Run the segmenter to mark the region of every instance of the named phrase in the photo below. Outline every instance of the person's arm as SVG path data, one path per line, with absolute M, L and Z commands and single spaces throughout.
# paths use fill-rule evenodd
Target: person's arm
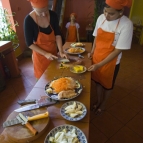
M 80 41 L 79 36 L 79 32 L 77 28 L 77 39 L 79 43 Z
M 67 39 L 69 32 L 68 34 L 68 30 L 67 28 L 66 34 L 65 41 L 67 41 Z
M 95 48 L 96 43 L 95 45 L 96 41 L 96 37 L 95 36 L 94 40 L 91 52 L 89 53 L 88 54 L 88 58 L 90 58 L 91 59 L 93 55 Z
M 57 35 L 56 37 L 56 41 L 59 51 L 59 53 L 65 53 L 63 52 L 62 43 L 62 39 L 60 35 Z
M 64 52 L 63 50 L 62 43 L 61 30 L 60 30 L 58 18 L 56 13 L 52 11 L 50 11 L 50 17 L 51 15 L 50 23 L 54 30 L 54 33 L 56 38 L 56 42 L 59 52 L 60 55 L 63 59 L 64 57 L 67 58 L 67 56 Z
M 34 31 L 34 22 L 32 18 L 30 17 L 32 16 L 27 15 L 24 20 L 24 34 L 27 47 L 31 48 L 30 49 L 35 51 L 44 56 L 48 59 L 53 60 L 54 58 L 58 58 L 56 56 L 52 55 L 53 54 L 47 52 L 43 50 L 35 44 L 33 42 L 36 38 L 36 34 L 38 34 L 38 31 Z
M 78 30 L 80 27 L 81 26 L 77 23 L 75 23 L 76 27 L 77 34 L 76 32 L 77 35 L 77 39 L 79 43 L 80 41 L 79 34 L 79 30 Z
M 66 32 L 65 40 L 66 42 L 69 34 L 68 30 L 69 24 L 69 22 L 68 22 L 65 27 L 66 27 L 67 31 L 66 29 Z
M 62 45 L 62 39 L 60 35 L 57 35 L 56 37 L 56 41 L 59 51 L 60 56 L 63 58 L 68 58 L 68 56 L 64 53 Z
M 102 61 L 89 67 L 88 70 L 89 71 L 94 71 L 108 63 L 116 57 L 123 51 L 119 49 L 116 49 L 111 53 Z
M 98 18 L 96 24 L 96 25 L 93 32 L 93 36 L 95 37 L 94 40 L 91 52 L 89 53 L 88 54 L 88 58 L 90 58 L 91 59 L 93 55 L 96 45 L 96 41 L 97 31 L 100 25 L 101 25 L 101 20 L 103 23 L 104 18 L 102 17 L 104 17 L 102 13 Z
M 94 39 L 94 40 L 91 52 L 89 53 L 88 54 L 88 58 L 90 58 L 91 59 L 93 55 L 96 45 L 96 41 L 97 31 L 99 26 L 98 22 L 99 24 L 99 17 L 98 19 L 93 33 Z
M 52 55 L 52 54 L 47 52 L 44 50 L 40 48 L 38 48 L 40 47 L 35 44 L 33 44 L 29 46 L 30 49 L 35 51 L 40 54 L 46 57 L 47 59 L 52 60 L 59 58 L 58 57 L 54 55 Z

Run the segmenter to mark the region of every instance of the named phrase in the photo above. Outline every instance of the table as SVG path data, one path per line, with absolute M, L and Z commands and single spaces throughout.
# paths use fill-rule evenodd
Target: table
M 2 59 L 2 63 L 7 66 L 10 72 L 12 78 L 13 77 L 18 77 L 20 75 L 20 71 L 19 71 L 15 55 L 13 50 L 12 43 L 9 41 L 0 41 L 0 54 L 5 57 L 0 59 Z
M 45 91 L 44 89 L 46 84 L 52 80 L 53 80 L 54 77 L 69 76 L 70 76 L 78 80 L 83 86 L 83 90 L 81 94 L 77 97 L 71 100 L 81 101 L 86 107 L 87 109 L 87 115 L 81 120 L 77 122 L 71 122 L 64 119 L 60 114 L 60 109 L 63 104 L 68 101 L 60 101 L 59 103 L 49 107 L 47 107 L 47 109 L 49 113 L 50 119 L 48 127 L 44 133 L 37 139 L 31 142 L 34 143 L 43 143 L 45 138 L 49 131 L 53 129 L 55 127 L 64 124 L 68 124 L 73 125 L 81 129 L 84 133 L 88 141 L 89 135 L 89 131 L 90 113 L 90 96 L 91 78 L 91 74 L 90 72 L 86 72 L 81 74 L 75 74 L 70 72 L 69 69 L 59 69 L 59 63 L 55 60 L 54 62 L 53 60 L 47 69 L 35 85 L 34 87 L 29 94 L 26 99 L 31 99 L 35 98 L 39 100 L 40 96 L 45 95 Z M 86 52 L 82 54 L 84 56 L 83 63 L 86 67 L 89 67 L 91 64 L 91 59 L 90 61 L 87 57 L 87 53 L 90 52 L 92 45 L 92 43 L 85 43 L 85 46 Z M 69 42 L 67 42 L 63 47 L 64 49 L 69 47 L 71 43 Z

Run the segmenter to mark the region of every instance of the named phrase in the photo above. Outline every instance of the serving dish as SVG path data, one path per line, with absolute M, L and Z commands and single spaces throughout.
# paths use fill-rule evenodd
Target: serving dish
M 85 134 L 77 127 L 72 125 L 64 124 L 65 125 L 61 125 L 56 127 L 49 132 L 45 139 L 44 143 L 53 143 L 49 141 L 51 137 L 54 137 L 57 132 L 60 132 L 64 130 L 71 131 L 74 129 L 75 130 L 75 134 L 76 134 L 78 139 L 80 143 L 87 143 L 87 140 Z M 53 142 L 56 143 L 60 143 L 58 142 Z
M 86 116 L 87 112 L 87 110 L 85 106 L 85 105 L 80 102 L 76 101 L 70 101 L 65 103 L 64 103 L 61 108 L 60 112 L 62 117 L 66 119 L 66 120 L 73 121 L 78 121 L 82 119 Z M 77 114 L 77 115 L 73 117 L 72 118 L 71 114 Z M 75 102 L 77 107 L 74 107 L 73 108 L 71 107 L 75 105 L 74 104 Z M 77 113 L 78 111 L 79 111 L 83 112 L 81 114 L 79 113 Z M 74 108 L 75 108 L 72 112 L 71 110 Z M 80 108 L 79 109 L 79 110 L 76 109 Z M 65 112 L 68 111 L 70 112 Z
M 81 65 L 75 65 L 70 67 L 70 71 L 73 73 L 80 74 L 86 72 L 87 68 L 85 66 Z
M 71 45 L 69 46 L 74 47 L 84 47 L 86 45 L 80 42 L 74 42 L 76 43 L 71 43 Z
M 83 89 L 82 85 L 80 84 L 78 80 L 75 80 L 75 79 L 71 77 L 68 77 L 64 76 L 66 77 L 61 77 L 54 79 L 48 83 L 46 84 L 45 88 L 45 92 L 48 97 L 54 100 L 64 101 L 72 99 L 78 96 L 79 96 Z M 76 86 L 75 87 L 72 91 L 76 92 L 75 93 L 75 95 L 71 97 L 67 98 L 59 99 L 59 97 L 60 91 L 59 93 L 55 92 L 55 89 L 51 87 L 51 84 L 59 79 L 64 79 L 62 78 L 67 78 L 73 80 L 74 81 Z M 66 84 L 62 83 L 58 85 L 61 86 L 63 85 L 61 84 L 65 85 Z
M 85 48 L 81 47 L 69 47 L 71 48 L 66 48 L 65 51 L 67 54 L 71 54 L 76 55 L 81 54 L 85 52 Z

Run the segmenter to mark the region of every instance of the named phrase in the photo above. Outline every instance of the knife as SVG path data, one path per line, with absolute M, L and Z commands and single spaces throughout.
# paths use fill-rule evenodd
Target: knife
M 56 101 L 46 96 L 41 96 L 40 99 L 31 99 L 23 100 L 19 100 L 16 102 L 20 105 L 32 104 L 36 103 L 47 102 L 49 101 L 50 102 Z
M 40 119 L 49 117 L 49 113 L 47 112 L 44 113 L 32 116 L 31 117 L 27 116 L 26 117 L 28 121 L 32 121 Z M 3 125 L 4 129 L 6 127 L 12 126 L 18 124 L 20 124 L 22 122 L 16 118 L 15 119 L 9 120 L 4 122 Z
M 59 101 L 55 101 L 55 100 L 51 102 L 46 102 L 33 104 L 22 107 L 15 110 L 13 111 L 17 112 L 20 112 L 27 111 L 40 108 L 43 107 L 52 105 L 57 103 Z
M 25 125 L 34 135 L 38 134 L 38 131 L 33 127 L 32 126 L 28 121 L 28 119 L 21 113 L 20 112 L 18 116 L 15 117 L 20 121 L 21 121 L 22 125 Z
M 57 60 L 58 62 L 62 62 L 67 63 L 65 62 L 70 62 L 70 60 L 65 58 L 58 58 Z
M 30 99 L 26 100 L 19 100 L 16 102 L 20 105 L 22 105 L 29 104 L 36 103 L 36 99 Z

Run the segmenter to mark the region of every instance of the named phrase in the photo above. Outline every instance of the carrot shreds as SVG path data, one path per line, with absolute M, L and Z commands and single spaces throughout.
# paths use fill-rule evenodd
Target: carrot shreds
M 76 84 L 75 83 L 73 79 L 66 77 L 62 77 L 64 78 L 60 78 L 54 81 L 54 83 L 53 81 L 51 87 L 56 91 L 54 92 L 58 93 L 62 91 L 65 91 L 70 89 L 74 89 Z

